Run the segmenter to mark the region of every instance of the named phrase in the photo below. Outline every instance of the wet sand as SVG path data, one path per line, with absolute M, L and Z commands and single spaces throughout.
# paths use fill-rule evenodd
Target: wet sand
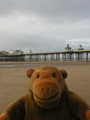
M 26 73 L 27 69 L 31 68 L 35 68 L 40 65 L 42 65 L 45 63 L 38 63 L 40 64 L 35 63 L 27 65 L 29 63 L 22 63 L 24 66 L 23 65 L 21 66 L 4 67 L 0 67 L 0 115 L 2 112 L 6 107 L 8 105 L 12 102 L 26 94 L 28 90 L 29 79 L 26 75 Z M 86 64 L 86 62 L 83 64 L 78 63 L 78 65 L 76 61 L 74 64 L 72 64 L 69 62 L 64 62 L 64 64 L 52 64 L 53 65 L 60 69 L 64 69 L 68 72 L 68 76 L 66 80 L 67 86 L 68 84 L 69 89 L 78 94 L 90 104 L 90 64 Z M 7 61 L 6 64 L 2 62 L 0 65 L 13 65 L 13 64 L 20 65 L 21 63 L 10 62 L 7 64 Z M 51 61 L 50 64 L 51 65 Z M 48 64 L 49 66 L 49 63 Z

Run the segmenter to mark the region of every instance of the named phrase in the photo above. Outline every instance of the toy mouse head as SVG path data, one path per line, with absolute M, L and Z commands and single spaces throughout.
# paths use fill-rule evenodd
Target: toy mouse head
M 65 82 L 65 80 L 64 80 L 67 76 L 67 72 L 64 70 L 60 70 L 60 72 L 57 68 L 50 66 L 42 66 L 36 69 L 37 70 L 31 69 L 30 68 L 27 72 L 27 75 L 30 79 L 29 89 L 32 91 L 34 99 L 37 104 L 38 105 L 43 108 L 48 109 L 50 109 L 54 107 L 59 103 L 61 96 L 62 93 L 66 85 Z

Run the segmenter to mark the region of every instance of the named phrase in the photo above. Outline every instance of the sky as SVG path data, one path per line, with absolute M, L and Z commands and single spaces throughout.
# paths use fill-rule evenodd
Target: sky
M 20 49 L 26 53 L 30 52 L 31 49 L 33 53 L 34 52 L 40 52 L 59 51 L 63 51 L 67 45 L 68 44 L 73 50 L 77 50 L 81 44 L 84 49 L 90 49 L 90 0 L 0 0 L 0 51 L 5 50 L 20 50 Z

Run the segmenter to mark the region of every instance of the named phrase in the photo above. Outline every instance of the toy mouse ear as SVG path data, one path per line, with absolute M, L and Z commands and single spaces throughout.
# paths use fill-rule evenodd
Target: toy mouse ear
M 30 69 L 26 71 L 28 72 L 26 73 L 29 78 L 30 78 L 32 74 L 34 71 L 34 69 Z
M 68 77 L 66 76 L 68 76 L 66 71 L 64 70 L 60 70 L 61 73 L 64 79 Z

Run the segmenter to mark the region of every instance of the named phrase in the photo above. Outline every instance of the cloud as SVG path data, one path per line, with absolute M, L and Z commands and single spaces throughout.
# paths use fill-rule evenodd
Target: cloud
M 41 51 L 43 48 L 43 51 L 50 51 L 64 50 L 67 44 L 68 44 L 72 45 L 74 49 L 76 49 L 78 45 L 82 43 L 86 48 L 88 48 L 90 39 L 90 33 L 89 35 L 90 27 L 90 9 L 89 4 L 90 6 L 90 1 L 88 0 L 87 1 L 83 0 L 75 1 L 77 0 L 14 0 L 16 1 L 8 0 L 0 0 L 0 50 L 5 49 L 5 50 L 12 49 L 21 49 L 28 52 L 31 48 L 34 51 Z
M 49 19 L 53 21 L 53 19 L 57 21 L 64 20 L 65 18 L 70 20 L 85 19 L 90 18 L 90 14 L 89 13 L 90 9 L 89 4 L 90 6 L 90 1 L 88 0 L 87 1 L 83 0 L 76 1 L 74 0 L 54 0 L 56 1 L 52 0 L 14 0 L 16 1 L 8 0 L 0 0 L 0 13 L 2 16 L 5 15 L 14 14 L 19 12 L 20 13 L 36 15 L 36 16 L 43 17 Z
M 90 45 L 89 47 L 90 43 L 90 38 L 83 38 L 81 39 L 70 39 L 66 41 L 66 44 L 69 44 L 70 42 L 70 47 L 71 45 L 72 49 L 78 49 L 81 44 L 83 48 L 86 49 L 90 49 Z M 76 48 L 74 47 L 77 46 Z

